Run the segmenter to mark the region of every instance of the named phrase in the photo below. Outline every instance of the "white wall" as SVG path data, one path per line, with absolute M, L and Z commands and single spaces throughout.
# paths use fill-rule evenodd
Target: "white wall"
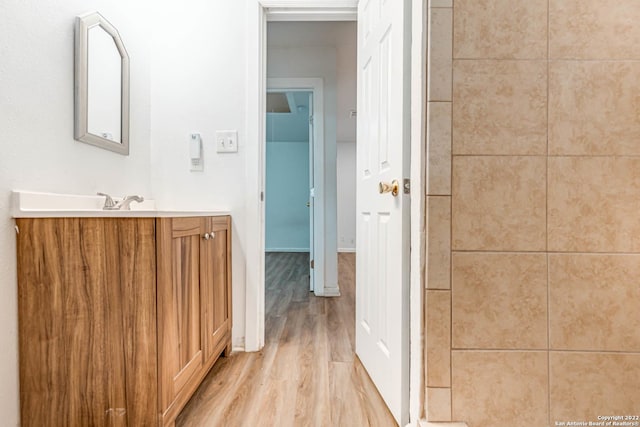
M 151 91 L 152 189 L 158 203 L 162 208 L 191 209 L 220 209 L 230 211 L 232 216 L 233 331 L 232 338 L 234 347 L 244 346 L 245 325 L 245 251 L 248 235 L 245 225 L 246 151 L 245 114 L 246 67 L 245 43 L 246 1 L 231 1 L 189 0 L 177 6 L 175 2 L 161 2 L 153 5 L 154 25 L 153 31 Z M 188 139 L 191 132 L 199 132 L 202 136 L 204 151 L 204 172 L 189 172 Z M 219 154 L 215 152 L 215 130 L 238 130 L 238 153 Z
M 357 43 L 356 34 L 357 26 L 355 22 L 269 22 L 268 39 L 269 52 L 275 51 L 278 56 L 283 50 L 300 48 L 312 53 L 319 49 L 328 48 L 335 51 L 335 105 L 328 106 L 327 115 L 331 115 L 335 123 L 336 152 L 337 158 L 336 174 L 339 187 L 336 210 L 337 214 L 337 249 L 343 251 L 355 251 L 355 166 L 356 118 L 350 116 L 350 111 L 356 110 L 357 52 Z M 272 75 L 275 71 L 268 67 L 269 77 L 283 77 Z M 308 53 L 299 60 L 304 61 L 313 54 Z M 274 64 L 274 58 L 269 58 L 269 65 Z M 290 68 L 286 72 L 293 74 Z M 301 77 L 292 75 L 286 77 Z
M 338 252 L 355 252 L 356 208 L 356 200 L 354 196 L 356 193 L 356 144 L 349 142 L 338 142 L 337 147 L 337 181 L 339 184 L 339 190 L 337 194 L 337 220 Z
M 36 0 L 1 0 L 0 5 L 0 145 L 2 151 L 0 158 L 0 288 L 3 296 L 0 300 L 0 410 L 3 426 L 17 426 L 19 416 L 18 387 L 17 299 L 15 240 L 14 222 L 9 213 L 10 190 L 20 189 L 86 194 L 104 191 L 121 196 L 125 194 L 150 194 L 150 98 L 148 81 L 150 73 L 147 9 L 141 4 L 124 0 L 70 0 L 51 2 Z M 73 137 L 74 119 L 73 77 L 74 51 L 74 17 L 97 9 L 118 28 L 131 58 L 131 154 L 127 157 L 75 141 Z
M 355 21 L 341 24 L 333 33 L 337 48 L 337 80 L 338 84 L 337 131 L 337 181 L 339 185 L 337 204 L 337 225 L 338 251 L 355 252 L 356 230 L 356 118 L 351 116 L 350 112 L 356 110 L 357 69 L 357 41 L 356 34 L 357 26 Z

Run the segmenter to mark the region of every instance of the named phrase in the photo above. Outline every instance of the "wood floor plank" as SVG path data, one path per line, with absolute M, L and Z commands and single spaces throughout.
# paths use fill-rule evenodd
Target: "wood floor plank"
M 319 298 L 309 291 L 308 271 L 309 255 L 305 253 L 266 253 L 265 347 L 257 353 L 235 353 L 219 360 L 177 420 L 177 427 L 263 427 L 298 427 L 302 426 L 323 427 L 392 427 L 397 425 L 355 354 L 355 254 L 339 254 L 339 278 L 341 297 Z
M 352 380 L 353 363 L 345 362 L 330 362 L 330 392 L 332 396 L 331 415 L 331 426 L 369 426 L 368 417 L 361 403 L 358 391 L 351 382 Z

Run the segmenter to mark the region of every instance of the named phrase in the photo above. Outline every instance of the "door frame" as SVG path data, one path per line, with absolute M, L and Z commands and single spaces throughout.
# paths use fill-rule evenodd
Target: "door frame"
M 267 17 L 271 20 L 354 20 L 358 0 L 255 0 L 247 3 L 247 82 L 246 91 L 247 111 L 246 120 L 247 140 L 246 144 L 245 231 L 247 237 L 245 280 L 245 336 L 244 351 L 257 351 L 264 347 L 265 327 L 264 198 L 265 124 L 266 86 L 266 43 Z M 426 260 L 425 213 L 425 186 L 426 174 L 425 149 L 427 129 L 426 113 L 427 73 L 427 7 L 422 0 L 410 0 L 412 25 L 411 68 L 411 92 L 421 94 L 411 99 L 411 164 L 410 168 L 411 186 L 410 240 L 412 249 L 410 263 L 410 383 L 409 398 L 410 426 L 418 426 L 423 411 L 425 394 L 423 341 L 424 275 L 421 267 Z
M 324 206 L 325 195 L 324 182 L 325 171 L 324 166 L 324 111 L 323 78 L 267 78 L 266 92 L 274 91 L 313 92 L 313 136 L 310 148 L 313 152 L 314 163 L 309 165 L 313 169 L 314 195 L 314 202 L 311 207 L 314 216 L 313 229 L 314 240 L 309 243 L 314 245 L 313 250 L 315 262 L 312 281 L 315 285 L 314 294 L 319 295 L 325 295 L 324 283 L 325 267 L 324 253 L 325 247 L 324 240 L 326 225 L 324 218 L 324 209 L 320 209 Z

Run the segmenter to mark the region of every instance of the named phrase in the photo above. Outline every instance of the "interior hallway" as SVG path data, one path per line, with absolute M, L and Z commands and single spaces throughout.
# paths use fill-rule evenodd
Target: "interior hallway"
M 176 426 L 226 426 L 279 426 L 315 426 L 376 427 L 397 426 L 367 374 L 354 354 L 355 340 L 355 254 L 341 253 L 338 260 L 339 280 L 342 296 L 337 298 L 319 298 L 309 291 L 308 273 L 309 257 L 307 253 L 266 253 L 266 333 L 264 350 L 256 353 L 235 353 L 218 361 L 177 420 Z

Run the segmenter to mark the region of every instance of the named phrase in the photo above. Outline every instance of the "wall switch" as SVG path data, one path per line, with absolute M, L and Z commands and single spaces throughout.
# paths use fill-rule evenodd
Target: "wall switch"
M 218 153 L 229 153 L 238 152 L 238 135 L 237 131 L 216 131 L 216 144 Z

